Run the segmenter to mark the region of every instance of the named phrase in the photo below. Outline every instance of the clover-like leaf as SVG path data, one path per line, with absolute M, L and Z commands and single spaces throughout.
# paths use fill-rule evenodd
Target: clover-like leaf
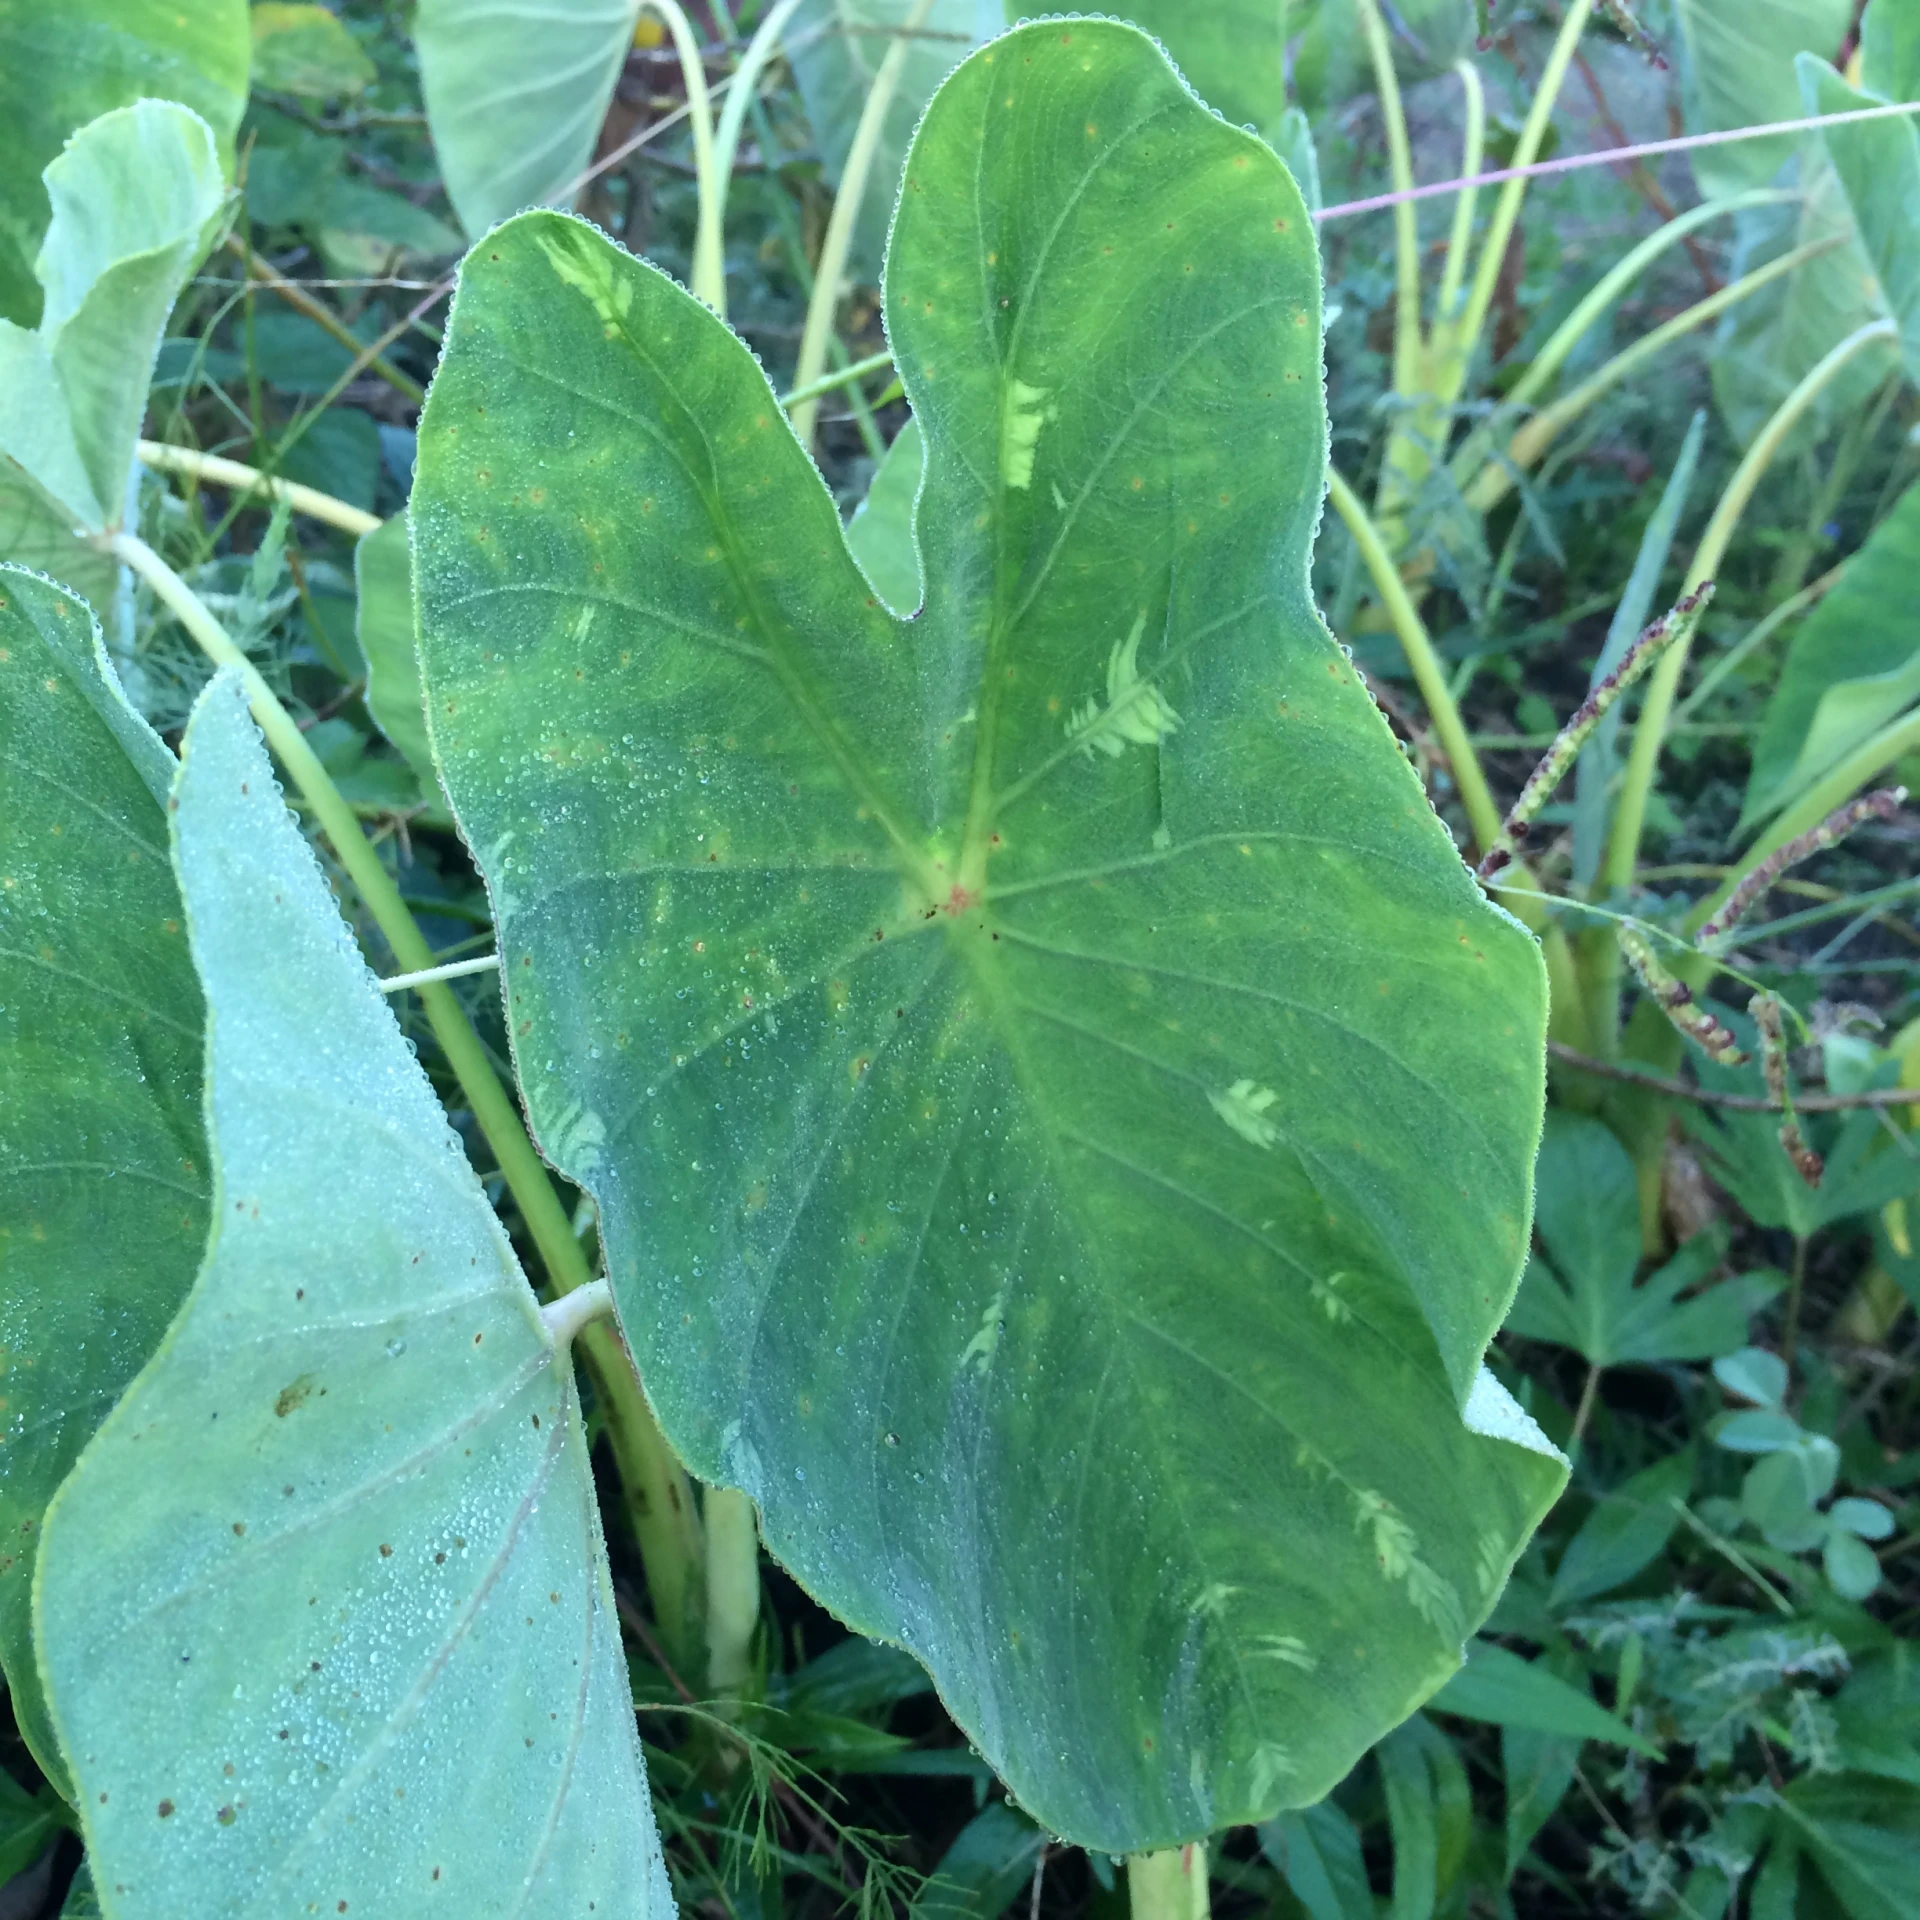
M 15 1715 L 44 1771 L 67 1786 L 31 1643 L 31 1592 L 45 1507 L 85 1444 L 159 1340 L 190 1287 L 206 1238 L 208 1176 L 200 1107 L 203 1010 L 167 849 L 165 805 L 174 760 L 122 697 L 85 606 L 42 579 L 0 568 L 0 1085 L 0 1261 L 7 1307 L 0 1332 L 4 1438 L 0 1451 L 0 1652 Z
M 926 606 L 911 623 L 887 613 L 849 556 L 833 504 L 747 349 L 692 297 L 576 220 L 532 213 L 495 231 L 470 255 L 427 414 L 412 509 L 428 720 L 445 784 L 494 895 L 520 1084 L 545 1150 L 598 1200 L 615 1296 L 661 1422 L 696 1472 L 752 1492 L 771 1548 L 839 1615 L 923 1658 L 958 1718 L 1048 1830 L 1120 1852 L 1313 1801 L 1454 1669 L 1563 1468 L 1479 1365 L 1523 1256 L 1542 1091 L 1543 975 L 1532 939 L 1482 898 L 1306 586 L 1325 473 L 1315 241 L 1296 189 L 1271 150 L 1207 112 L 1135 28 L 1061 20 L 1014 32 L 968 59 L 943 86 L 912 146 L 886 272 L 887 328 L 927 450 L 917 514 Z
M 72 523 L 92 533 L 116 525 L 122 513 L 148 390 L 166 320 L 180 289 L 208 248 L 228 197 L 213 133 L 190 108 L 145 100 L 102 116 L 81 130 L 44 172 L 54 214 L 35 267 L 45 295 L 36 332 L 0 319 L 0 455 L 10 459 Z
M 42 291 L 32 266 L 52 215 L 41 177 L 71 135 L 100 116 L 143 99 L 176 101 L 194 110 L 212 129 L 226 159 L 247 100 L 250 38 L 248 0 L 0 0 L 0 315 L 29 328 L 38 321 Z
M 199 1279 L 162 1345 L 83 1454 L 49 1510 L 34 1602 L 41 1665 L 104 1905 L 125 1920 L 329 1913 L 589 1914 L 668 1920 L 672 1912 L 651 1817 L 572 1374 L 465 1157 L 282 801 L 234 675 L 221 675 L 201 698 L 173 794 L 174 856 L 209 1011 L 208 1126 L 215 1170 L 214 1233 Z

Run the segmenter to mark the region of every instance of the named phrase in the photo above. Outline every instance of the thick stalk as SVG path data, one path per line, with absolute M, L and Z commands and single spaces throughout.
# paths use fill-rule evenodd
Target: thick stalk
M 340 861 L 404 971 L 432 970 L 432 953 L 388 872 L 303 733 L 256 668 L 188 585 L 139 537 L 122 532 L 103 538 L 104 548 L 142 577 L 214 663 L 240 672 L 253 713 L 269 744 L 327 835 Z M 459 1001 L 442 981 L 417 987 L 422 1009 L 523 1217 L 555 1295 L 564 1295 L 592 1281 L 589 1264 L 542 1163 Z M 638 1381 L 610 1329 L 595 1323 L 580 1336 L 615 1442 L 616 1458 L 648 1460 L 649 1483 L 664 1488 L 685 1478 L 641 1395 Z M 684 1565 L 670 1527 L 656 1524 L 640 1535 L 652 1591 L 683 1594 L 698 1571 L 697 1556 Z
M 274 501 L 285 500 L 294 510 L 359 537 L 382 526 L 381 518 L 310 487 L 279 479 L 239 462 L 191 449 L 143 440 L 136 444 L 139 461 L 153 470 L 174 473 L 235 490 L 243 495 L 257 494 Z
M 1896 324 L 1888 318 L 1861 327 L 1831 350 L 1796 386 L 1757 435 L 1729 483 L 1703 535 L 1683 585 L 1683 595 L 1692 593 L 1715 575 L 1746 506 L 1783 443 L 1817 397 L 1857 355 L 1878 342 L 1897 338 Z M 1662 658 L 1651 677 L 1636 726 L 1603 873 L 1608 888 L 1623 890 L 1632 884 L 1649 801 L 1673 705 L 1690 646 L 1690 636 L 1683 636 Z
M 1515 474 L 1534 466 L 1562 431 L 1606 393 L 1669 345 L 1808 261 L 1840 244 L 1839 237 L 1830 237 L 1791 251 L 1686 309 L 1615 355 L 1590 377 L 1518 428 L 1500 460 L 1487 462 L 1464 488 L 1469 505 L 1484 516 L 1515 486 Z
M 1127 1862 L 1129 1901 L 1132 1920 L 1207 1920 L 1209 1909 L 1206 1842 L 1196 1842 L 1183 1847 L 1131 1856 Z
M 754 1644 L 759 1612 L 758 1536 L 755 1510 L 749 1495 L 737 1489 L 709 1487 L 703 1497 L 706 1556 L 706 1642 L 708 1687 L 719 1699 L 739 1698 L 754 1676 Z
M 1479 190 L 1469 184 L 1458 193 L 1448 248 L 1436 301 L 1434 325 L 1436 336 L 1445 328 L 1449 334 L 1466 272 Z M 1485 117 L 1484 87 L 1476 65 L 1462 58 L 1453 69 L 1462 81 L 1466 114 L 1461 175 L 1469 181 L 1480 172 L 1484 161 Z
M 933 0 L 917 0 L 878 68 L 851 144 L 817 264 L 794 380 L 796 390 L 805 389 L 825 371 L 848 253 L 882 130 L 901 76 L 912 38 L 925 24 Z M 792 425 L 803 444 L 811 448 L 818 411 L 818 397 L 804 399 L 790 410 Z
M 1447 755 L 1478 849 L 1484 854 L 1500 832 L 1501 818 L 1426 629 L 1379 531 L 1356 494 L 1337 472 L 1329 469 L 1329 498 L 1360 552 L 1382 606 L 1395 629 L 1442 748 Z
M 724 177 L 717 172 L 713 116 L 699 41 L 678 0 L 642 0 L 642 12 L 652 10 L 665 22 L 674 41 L 686 90 L 693 143 L 698 195 L 696 238 L 692 262 L 691 291 L 724 317 L 726 300 L 721 226 L 725 199 Z

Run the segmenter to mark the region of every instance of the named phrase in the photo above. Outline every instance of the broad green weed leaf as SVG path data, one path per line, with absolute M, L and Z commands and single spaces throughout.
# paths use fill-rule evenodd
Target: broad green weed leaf
M 226 193 L 212 131 L 186 107 L 146 101 L 102 116 L 80 131 L 45 171 L 54 212 L 35 268 L 46 294 L 37 333 L 0 319 L 0 453 L 10 458 L 74 523 L 92 532 L 117 524 L 122 512 L 150 381 L 169 313 L 180 289 L 206 251 L 226 205 Z
M 1879 283 L 1879 291 L 1898 324 L 1908 380 L 1920 380 L 1920 233 L 1915 226 L 1915 208 L 1920 205 L 1920 135 L 1909 118 L 1823 127 L 1819 136 L 1842 184 L 1866 256 Z M 1880 97 L 1851 88 L 1823 59 L 1803 53 L 1796 64 L 1806 114 L 1841 113 L 1885 104 Z
M 14 463 L 0 456 L 0 561 L 47 575 L 88 602 L 112 641 L 119 642 L 125 625 L 121 600 L 121 570 L 112 557 L 98 551 L 75 533 L 72 516 L 57 509 Z
M 1848 563 L 1844 575 L 1797 630 L 1772 695 L 1755 747 L 1741 826 L 1750 829 L 1795 799 L 1857 746 L 1920 698 L 1920 608 L 1914 603 L 1913 584 L 1920 571 L 1920 483 L 1909 487 Z
M 41 1662 L 104 1904 L 123 1920 L 310 1914 L 672 1915 L 649 1807 L 573 1381 L 468 1163 L 283 803 L 234 676 L 217 677 L 195 711 L 173 797 L 174 855 L 209 1013 L 207 1117 L 215 1167 L 214 1234 L 199 1280 L 159 1351 L 88 1447 L 49 1512 L 35 1599 Z
M 0 1460 L 0 1649 L 15 1716 L 48 1777 L 68 1785 L 44 1702 L 31 1642 L 31 1588 L 44 1509 L 81 1449 L 158 1343 L 193 1280 L 206 1238 L 208 1173 L 200 1108 L 203 1011 L 167 850 L 165 808 L 173 758 L 123 699 L 85 607 L 48 582 L 0 568 L 0 1086 L 0 1294 L 0 1391 L 6 1406 Z
M 1558 1609 L 1613 1591 L 1651 1564 L 1664 1549 L 1680 1519 L 1675 1502 L 1685 1502 L 1691 1492 L 1697 1457 L 1689 1447 L 1655 1462 L 1601 1496 L 1566 1547 L 1554 1571 L 1550 1602 Z
M 1500 1743 L 1505 1806 L 1505 1871 L 1509 1883 L 1521 1865 L 1536 1835 L 1562 1803 L 1572 1783 L 1584 1742 L 1509 1725 L 1502 1728 Z
M 865 102 L 898 30 L 910 20 L 915 0 L 812 0 L 790 23 L 783 36 L 828 182 L 837 189 Z M 847 269 L 854 278 L 877 283 L 890 220 L 899 192 L 902 167 L 914 129 L 938 85 L 969 51 L 1001 28 L 1000 0 L 936 0 L 907 54 L 882 129 L 855 228 Z
M 1770 1276 L 1742 1275 L 1700 1289 L 1723 1252 L 1721 1238 L 1705 1232 L 1684 1245 L 1668 1263 L 1636 1285 L 1641 1245 L 1637 1188 L 1632 1162 L 1614 1134 L 1597 1120 L 1557 1110 L 1549 1115 L 1537 1172 L 1538 1227 L 1548 1258 L 1531 1260 L 1505 1330 L 1572 1348 L 1596 1366 L 1710 1358 L 1745 1345 L 1750 1317 L 1778 1288 Z
M 383 733 L 416 773 L 424 794 L 437 803 L 440 786 L 427 736 L 414 631 L 412 571 L 407 518 L 404 511 L 358 541 L 355 554 L 357 638 L 367 666 L 367 707 Z
M 897 616 L 907 619 L 918 611 L 923 595 L 919 556 L 913 528 L 914 504 L 924 470 L 924 443 L 917 423 L 910 418 L 896 437 L 874 475 L 866 497 L 849 522 L 846 537 L 849 550 L 884 605 Z
M 1592 1699 L 1591 1694 L 1554 1674 L 1538 1660 L 1528 1660 L 1491 1641 L 1476 1640 L 1468 1647 L 1466 1662 L 1431 1701 L 1432 1710 L 1504 1726 L 1516 1726 L 1565 1738 L 1596 1739 L 1657 1758 L 1660 1749 Z
M 248 92 L 249 12 L 246 0 L 0 0 L 0 316 L 30 329 L 38 323 L 42 295 L 33 264 L 52 215 L 41 176 L 74 132 L 105 113 L 143 99 L 176 101 L 193 109 L 212 128 L 222 155 L 228 159 Z
M 1312 1920 L 1377 1920 L 1377 1909 L 1370 1890 L 1359 1834 L 1348 1818 L 1330 1798 L 1296 1813 L 1282 1814 L 1258 1827 L 1261 1850 L 1280 1873 Z
M 72 1818 L 51 1788 L 42 1784 L 38 1794 L 29 1794 L 9 1773 L 0 1769 L 0 1890 L 35 1863 Z
M 1790 1824 L 1804 1856 L 1812 1861 L 1848 1920 L 1909 1920 L 1920 1908 L 1920 1791 L 1899 1782 L 1856 1775 L 1804 1774 L 1789 1785 L 1776 1818 Z
M 254 86 L 325 100 L 360 93 L 377 78 L 377 68 L 336 12 L 311 0 L 296 5 L 283 0 L 256 0 L 250 19 Z
M 504 216 L 554 197 L 587 166 L 635 31 L 640 0 L 558 0 L 538 6 L 473 6 L 469 0 L 422 0 L 412 22 L 424 97 L 436 154 L 451 203 L 470 235 L 479 235 Z
M 927 606 L 912 623 L 890 617 L 848 555 L 834 507 L 747 350 L 700 304 L 579 222 L 543 213 L 508 223 L 470 255 L 427 416 L 412 507 L 429 724 L 445 783 L 494 895 L 521 1088 L 547 1154 L 595 1193 L 620 1310 L 663 1425 L 696 1473 L 752 1492 L 771 1548 L 842 1618 L 923 1658 L 955 1713 L 1043 1826 L 1118 1853 L 1312 1801 L 1453 1669 L 1562 1468 L 1479 1365 L 1524 1249 L 1540 1094 L 1542 977 L 1531 939 L 1482 900 L 1305 587 L 1325 472 L 1314 241 L 1296 190 L 1270 150 L 1206 112 L 1135 29 L 1056 21 L 996 41 L 947 80 L 914 143 L 887 270 L 888 331 L 928 453 L 919 517 Z
M 1031 1883 L 1036 1860 L 1046 1848 L 1047 1838 L 1033 1823 L 998 1800 L 987 1805 L 959 1834 L 914 1898 L 908 1920 L 996 1920 Z

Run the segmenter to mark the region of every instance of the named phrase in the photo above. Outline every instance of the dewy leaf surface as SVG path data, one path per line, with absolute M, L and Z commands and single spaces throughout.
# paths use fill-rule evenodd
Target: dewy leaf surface
M 1541 1104 L 1544 980 L 1531 938 L 1482 900 L 1305 585 L 1325 474 L 1315 244 L 1296 190 L 1270 151 L 1205 110 L 1133 28 L 1058 21 L 1011 34 L 965 62 L 938 94 L 910 155 L 887 273 L 887 327 L 928 452 L 918 516 L 927 606 L 910 624 L 882 608 L 847 552 L 834 507 L 746 349 L 691 297 L 578 222 L 545 213 L 508 223 L 470 256 L 423 430 L 413 515 L 428 718 L 444 780 L 494 893 L 521 1084 L 542 1145 L 600 1201 L 614 1291 L 656 1409 L 695 1471 L 752 1492 L 771 1547 L 836 1613 L 919 1654 L 964 1725 L 1047 1829 L 1117 1853 L 1313 1800 L 1453 1669 L 1562 1470 L 1478 1366 L 1520 1270 Z
M 478 235 L 504 216 L 554 197 L 587 166 L 633 38 L 640 0 L 524 0 L 519 4 L 472 5 L 472 0 L 422 0 L 412 26 L 436 157 L 454 209 L 470 234 Z
M 0 0 L 0 315 L 30 329 L 40 318 L 41 291 L 32 267 L 52 214 L 41 176 L 73 133 L 105 112 L 145 99 L 176 101 L 195 110 L 212 129 L 226 158 L 247 99 L 250 38 L 247 0 Z
M 165 323 L 181 287 L 207 250 L 227 199 L 213 133 L 189 108 L 151 100 L 104 115 L 80 131 L 45 172 L 54 217 L 34 267 L 46 296 L 37 332 L 0 319 L 0 451 L 79 525 L 94 532 L 117 523 L 122 511 L 149 386 Z
M 166 842 L 165 805 L 174 759 L 128 705 L 105 662 L 87 608 L 46 581 L 0 568 L 0 1086 L 0 1397 L 0 1653 L 16 1718 L 48 1775 L 67 1787 L 31 1645 L 31 1590 L 44 1509 L 76 1457 L 160 1339 L 191 1284 L 206 1240 L 208 1176 L 200 1106 L 203 1009 Z
M 508 1243 L 285 807 L 234 677 L 221 675 L 202 696 L 174 793 L 174 853 L 211 1020 L 207 1075 L 217 1224 L 204 1269 L 165 1343 L 88 1448 L 50 1510 L 35 1597 L 41 1661 L 105 1911 L 128 1920 L 272 1920 L 308 1913 L 669 1917 L 570 1366 L 553 1345 Z

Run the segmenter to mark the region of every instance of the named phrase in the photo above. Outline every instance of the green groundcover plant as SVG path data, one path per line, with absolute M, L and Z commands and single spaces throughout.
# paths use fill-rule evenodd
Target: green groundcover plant
M 1830 516 L 1913 377 L 1912 35 L 1882 0 L 1850 49 L 1807 12 L 1754 52 L 1753 100 L 1700 52 L 1726 24 L 1706 0 L 1675 10 L 1694 125 L 1852 113 L 1644 239 L 1491 374 L 1526 181 L 1506 181 L 1481 233 L 1466 189 L 1429 299 L 1412 202 L 1372 284 L 1317 232 L 1334 88 L 1379 120 L 1397 186 L 1413 180 L 1402 81 L 1464 97 L 1464 177 L 1483 169 L 1489 116 L 1464 17 L 1334 7 L 1014 24 L 971 7 L 785 4 L 703 23 L 674 7 L 561 7 L 546 45 L 513 16 L 429 0 L 412 21 L 425 117 L 380 105 L 397 42 L 378 9 L 96 6 L 60 51 L 0 0 L 0 38 L 61 75 L 0 151 L 0 958 L 1 1658 L 18 1742 L 0 1822 L 7 1872 L 85 1850 L 69 1913 L 778 1913 L 787 1887 L 991 1919 L 1073 1848 L 1098 1906 L 1122 1857 L 1141 1920 L 1204 1912 L 1209 1888 L 1325 1919 L 1483 1911 L 1573 1884 L 1549 1848 L 1576 1780 L 1606 1816 L 1583 1862 L 1594 1897 L 1669 1912 L 1911 1912 L 1920 1726 L 1895 1588 L 1908 1460 L 1881 1439 L 1910 1351 L 1853 1394 L 1807 1304 L 1843 1236 L 1872 1264 L 1833 1323 L 1871 1354 L 1912 1290 L 1914 1031 L 1821 999 L 1764 942 L 1906 893 L 1864 882 L 1756 931 L 1758 902 L 1796 864 L 1898 836 L 1920 656 L 1897 565 L 1911 514 L 1897 462 L 1846 576 L 1808 590 L 1809 540 L 1782 536 L 1777 603 L 1685 695 L 1749 506 L 1791 457 Z M 1635 549 L 1600 560 L 1611 615 L 1507 815 L 1463 709 L 1526 564 L 1566 566 L 1556 466 L 1651 354 L 1718 319 L 1720 405 L 1743 438 L 1665 617 L 1656 597 L 1706 443 L 1696 420 Z M 1750 839 L 1695 902 L 1650 890 L 1662 741 L 1829 587 L 1795 640 L 1724 824 Z M 649 59 L 675 72 L 691 154 L 665 269 L 565 208 Z M 775 300 L 726 248 L 728 185 L 764 195 L 782 96 L 818 126 L 819 228 L 792 228 L 794 386 L 783 398 L 748 345 Z M 1751 222 L 1824 197 L 1833 233 L 1763 233 L 1730 281 L 1607 359 L 1588 338 L 1639 275 L 1721 212 Z M 848 1779 L 971 1780 L 975 1803 L 919 1890 L 844 1805 Z M 347 320 L 254 249 L 269 234 L 404 300 L 459 249 L 435 193 L 472 236 L 425 366 L 421 314 Z M 1591 7 L 1557 19 L 1509 157 L 1534 161 Z M 1389 345 L 1329 388 L 1330 324 L 1372 301 Z M 236 462 L 175 435 L 203 389 L 250 426 Z M 819 409 L 839 394 L 866 467 L 848 526 Z M 843 276 L 877 280 L 881 352 L 851 354 L 838 315 Z M 1877 405 L 1829 471 L 1802 450 L 1858 383 Z M 834 1642 L 784 1645 L 760 1550 Z M 1371 504 L 1329 458 L 1367 392 Z M 1865 308 L 1830 298 L 1840 255 L 1872 263 Z M 239 490 L 209 534 L 197 488 Z M 269 392 L 304 399 L 269 445 Z M 411 181 L 424 126 L 445 179 Z M 347 401 L 371 380 L 408 424 Z

